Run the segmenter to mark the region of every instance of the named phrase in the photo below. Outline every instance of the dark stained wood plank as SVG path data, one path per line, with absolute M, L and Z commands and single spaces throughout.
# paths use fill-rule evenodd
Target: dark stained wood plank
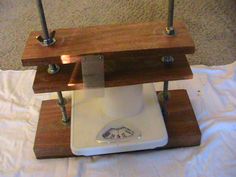
M 174 56 L 175 61 L 172 65 L 168 66 L 164 65 L 161 60 L 161 56 L 145 55 L 135 55 L 127 57 L 123 56 L 119 56 L 119 61 L 115 58 L 108 57 L 104 60 L 105 78 L 105 87 L 110 87 L 130 85 L 145 83 L 155 82 L 167 80 L 173 80 L 192 79 L 193 75 L 191 69 L 185 56 L 183 55 Z M 50 92 L 70 90 L 81 89 L 83 88 L 83 83 L 81 67 L 81 63 L 77 62 L 77 65 L 73 64 L 61 65 L 61 71 L 55 75 L 51 75 L 46 72 L 48 66 L 38 66 L 33 87 L 34 92 L 37 93 Z
M 68 85 L 74 68 L 75 64 L 67 64 L 60 66 L 60 71 L 57 73 L 53 75 L 47 73 L 47 66 L 43 66 L 37 67 L 37 71 L 35 77 L 35 79 L 33 85 L 33 89 L 35 93 L 43 93 L 60 91 L 75 90 L 76 88 L 76 87 L 72 85 Z
M 136 56 L 132 58 L 126 57 L 120 58 L 117 63 L 115 59 L 111 60 L 105 60 L 105 87 L 114 87 L 119 86 L 132 85 L 146 83 L 163 81 L 167 80 L 171 81 L 175 80 L 192 79 L 193 75 L 191 69 L 187 60 L 185 56 L 183 55 L 174 56 L 175 60 L 172 65 L 164 65 L 161 60 L 161 56 L 149 55 L 144 56 Z
M 37 159 L 53 158 L 70 157 L 75 157 L 72 153 L 70 147 L 70 126 L 62 125 L 60 110 L 58 106 L 56 100 L 49 100 L 47 101 L 43 101 L 40 114 L 38 126 L 35 139 L 34 150 Z M 171 98 L 168 103 L 169 118 L 165 121 L 169 139 L 168 143 L 165 147 L 156 149 L 166 149 L 182 147 L 187 147 L 200 145 L 201 139 L 201 133 L 194 113 L 189 99 L 186 90 L 171 90 Z M 67 107 L 68 114 L 70 114 L 71 108 L 71 102 L 68 102 Z
M 176 21 L 174 25 L 178 35 L 171 37 L 165 34 L 164 29 L 165 31 L 166 22 L 152 22 L 136 24 L 109 25 L 78 28 L 72 29 L 58 29 L 56 35 L 57 43 L 52 47 L 42 47 L 34 37 L 42 33 L 40 32 L 33 32 L 29 35 L 22 58 L 22 62 L 24 66 L 32 66 L 52 63 L 59 64 L 71 63 L 76 62 L 77 58 L 73 58 L 73 56 L 80 56 L 94 54 L 101 54 L 105 56 L 116 55 L 120 53 L 127 55 L 132 55 L 132 53 L 151 53 L 155 55 L 166 54 L 186 54 L 193 53 L 195 49 L 194 43 L 184 23 Z
M 167 104 L 168 118 L 165 120 L 166 126 L 168 133 L 169 139 L 168 144 L 162 149 L 166 149 L 180 147 L 184 147 L 191 146 L 200 145 L 201 139 L 201 133 L 190 101 L 186 90 L 174 90 L 170 91 L 170 98 Z
M 57 100 L 46 100 L 48 101 L 43 101 L 42 103 L 38 125 L 36 133 L 34 145 L 33 149 L 36 156 L 36 158 L 40 159 L 45 158 L 52 158 L 69 157 L 73 156 L 73 155 L 70 148 L 70 125 L 66 125 L 62 123 L 61 118 L 61 112 L 59 107 L 57 104 Z M 66 106 L 68 115 L 71 115 L 71 101 L 69 100 L 67 105 Z

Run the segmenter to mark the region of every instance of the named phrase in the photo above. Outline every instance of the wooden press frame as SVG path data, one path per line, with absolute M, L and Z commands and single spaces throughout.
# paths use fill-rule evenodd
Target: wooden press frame
M 194 43 L 184 23 L 180 21 L 173 21 L 174 13 L 174 0 L 169 0 L 168 17 L 168 22 L 152 22 L 135 24 L 111 25 L 107 25 L 66 29 L 59 29 L 50 33 L 48 31 L 41 0 L 37 0 L 43 32 L 43 37 L 40 32 L 33 32 L 29 35 L 22 58 L 22 64 L 25 66 L 37 66 L 33 89 L 35 93 L 57 92 L 59 99 L 43 101 L 41 108 L 34 146 L 34 151 L 37 159 L 48 158 L 73 157 L 70 147 L 70 121 L 69 117 L 71 109 L 71 101 L 63 99 L 62 91 L 83 89 L 83 81 L 80 61 L 83 56 L 90 55 L 94 55 L 103 56 L 104 60 L 105 83 L 105 87 L 112 87 L 130 85 L 154 82 L 164 82 L 163 92 L 160 92 L 158 97 L 162 109 L 169 138 L 168 143 L 165 147 L 157 149 L 164 149 L 180 147 L 186 147 L 199 145 L 201 140 L 201 133 L 193 110 L 186 90 L 174 90 L 168 91 L 168 82 L 175 80 L 192 79 L 193 75 L 187 59 L 185 55 L 194 53 L 195 49 Z M 35 39 L 36 35 L 38 40 Z

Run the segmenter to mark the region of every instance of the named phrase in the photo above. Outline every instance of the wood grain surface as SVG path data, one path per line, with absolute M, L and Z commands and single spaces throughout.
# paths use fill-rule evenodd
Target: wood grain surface
M 33 32 L 29 35 L 22 58 L 22 62 L 24 66 L 33 66 L 37 65 L 71 63 L 75 62 L 79 58 L 74 58 L 74 56 L 79 56 L 95 54 L 99 54 L 104 55 L 104 57 L 113 55 L 113 56 L 121 54 L 126 55 L 132 55 L 132 53 L 151 53 L 156 55 L 165 54 L 187 54 L 194 53 L 195 48 L 194 43 L 184 23 L 177 21 L 174 24 L 177 33 L 176 36 L 169 36 L 165 34 L 165 30 L 166 22 L 153 22 L 134 24 L 110 25 L 77 28 L 71 29 L 60 29 L 56 30 L 56 44 L 50 47 L 42 47 L 35 38 L 36 36 L 41 34 L 41 32 Z
M 63 124 L 61 120 L 62 116 L 59 106 L 57 104 L 57 100 L 49 100 L 47 101 L 43 101 L 42 103 L 38 125 L 35 138 L 34 147 L 33 147 L 36 158 L 40 159 L 43 158 L 53 158 L 68 157 L 73 156 L 73 155 L 70 148 L 70 125 L 67 125 Z M 71 101 L 68 101 L 68 103 L 66 106 L 68 115 L 71 115 Z
M 174 56 L 175 60 L 172 65 L 164 65 L 161 60 L 161 56 L 145 55 L 134 55 L 131 57 L 119 56 L 120 60 L 116 60 L 116 58 L 107 58 L 104 62 L 104 69 L 105 73 L 104 77 L 105 81 L 105 87 L 110 87 L 130 85 L 145 83 L 155 82 L 169 80 L 173 80 L 192 79 L 193 75 L 191 69 L 185 56 L 181 55 Z M 81 63 L 77 62 L 77 64 L 70 64 L 60 65 L 61 70 L 57 74 L 51 75 L 47 73 L 47 66 L 38 66 L 35 78 L 33 85 L 33 89 L 35 93 L 39 93 L 61 91 L 83 89 L 83 80 L 81 67 Z
M 47 101 L 43 101 L 40 114 L 35 140 L 34 147 L 34 151 L 37 159 L 53 158 L 70 157 L 75 157 L 72 153 L 70 147 L 70 126 L 62 125 L 61 118 L 61 113 L 56 100 L 49 100 Z M 171 97 L 168 103 L 168 110 L 169 116 L 165 121 L 169 139 L 168 144 L 164 147 L 156 149 L 166 149 L 182 147 L 187 147 L 200 145 L 201 139 L 201 133 L 193 110 L 189 99 L 186 90 L 170 90 Z M 71 104 L 69 100 L 67 107 L 68 114 L 70 114 Z

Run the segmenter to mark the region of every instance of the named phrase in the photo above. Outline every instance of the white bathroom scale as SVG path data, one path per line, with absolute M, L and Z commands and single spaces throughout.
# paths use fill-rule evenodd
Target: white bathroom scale
M 103 88 L 104 94 L 105 95 L 97 97 L 86 96 L 86 92 L 81 90 L 73 91 L 72 96 L 71 127 L 71 149 L 73 153 L 78 156 L 89 156 L 124 152 L 153 149 L 167 145 L 168 137 L 160 107 L 153 84 L 142 84 L 144 85 L 128 86 L 117 88 Z M 116 100 L 117 96 L 124 97 Z M 139 102 L 143 102 L 140 105 Z

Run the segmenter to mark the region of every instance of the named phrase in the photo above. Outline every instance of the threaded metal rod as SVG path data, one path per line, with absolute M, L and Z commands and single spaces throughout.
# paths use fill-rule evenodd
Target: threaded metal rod
M 169 98 L 168 91 L 168 81 L 164 81 L 163 92 L 163 102 L 162 109 L 163 117 L 166 119 L 168 115 L 167 106 L 167 102 Z
M 168 85 L 169 85 L 168 81 L 164 81 L 163 92 L 164 100 L 168 100 L 168 96 L 169 98 L 168 93 Z
M 62 114 L 62 119 L 63 123 L 68 123 L 70 120 L 67 114 L 65 105 L 66 103 L 64 98 L 63 97 L 62 92 L 57 92 L 58 98 L 58 104 L 60 107 Z
M 167 26 L 168 28 L 173 27 L 174 13 L 174 0 L 169 0 L 168 11 L 168 19 Z
M 59 91 L 58 93 L 57 91 L 58 99 L 58 104 L 60 107 L 62 115 L 62 121 L 63 123 L 67 123 L 71 120 L 70 119 L 67 114 L 66 107 L 65 108 L 66 103 L 65 99 L 64 99 L 61 91 Z M 58 65 L 54 64 L 49 64 L 48 67 L 48 73 L 51 74 L 56 74 L 59 70 L 60 69 Z
M 168 17 L 167 21 L 166 34 L 172 36 L 174 36 L 176 34 L 173 26 L 174 16 L 174 0 L 169 0 L 168 9 Z
M 49 39 L 49 37 L 50 39 L 49 34 L 46 21 L 45 15 L 42 2 L 41 0 L 36 0 L 37 5 L 39 13 L 40 20 L 44 36 L 45 39 Z

